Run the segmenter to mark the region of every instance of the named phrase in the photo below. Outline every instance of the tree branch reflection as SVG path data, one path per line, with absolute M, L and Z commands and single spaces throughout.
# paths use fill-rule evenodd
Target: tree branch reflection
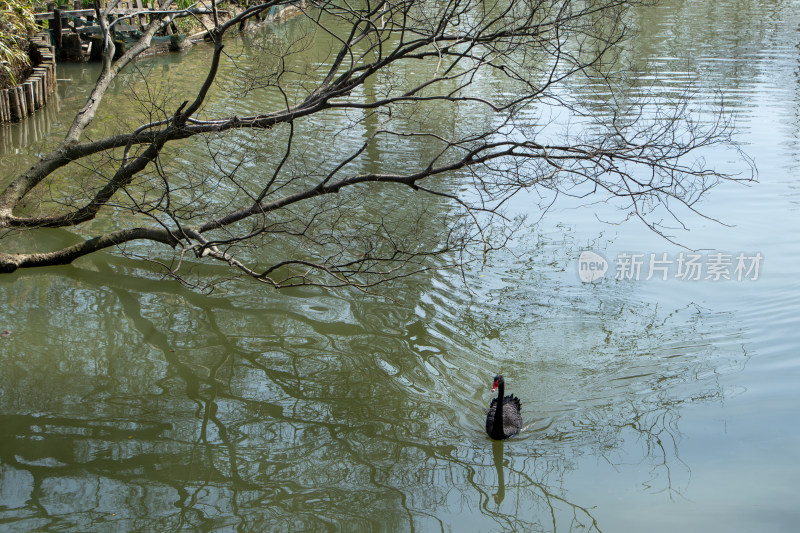
M 29 273 L 0 288 L 18 323 L 29 308 L 18 303 L 57 294 L 75 306 L 76 314 L 49 316 L 41 346 L 21 347 L 2 361 L 3 413 L 6 436 L 0 439 L 0 497 L 11 504 L 5 512 L 22 527 L 55 527 L 58 523 L 89 532 L 113 525 L 123 529 L 235 528 L 252 531 L 279 528 L 289 519 L 300 528 L 318 529 L 345 522 L 355 528 L 445 529 L 461 522 L 508 531 L 601 530 L 591 501 L 577 501 L 569 486 L 579 454 L 595 454 L 613 465 L 630 460 L 630 442 L 641 442 L 642 460 L 653 467 L 646 489 L 680 495 L 673 469 L 688 468 L 680 459 L 680 409 L 691 402 L 718 401 L 725 394 L 714 373 L 725 368 L 711 355 L 685 353 L 692 339 L 707 339 L 709 327 L 693 308 L 664 314 L 606 298 L 602 318 L 583 336 L 603 341 L 594 346 L 575 347 L 565 361 L 529 361 L 539 388 L 525 406 L 532 428 L 512 443 L 490 445 L 472 414 L 480 410 L 468 402 L 486 365 L 510 364 L 493 354 L 504 353 L 470 339 L 484 325 L 506 343 L 528 328 L 553 328 L 546 316 L 559 316 L 561 304 L 593 317 L 585 302 L 548 300 L 548 315 L 482 315 L 474 309 L 459 315 L 465 304 L 441 278 L 417 287 L 416 307 L 384 304 L 373 299 L 346 300 L 326 293 L 209 297 L 161 283 L 126 277 L 119 263 L 106 270 L 93 264 L 91 276 L 73 267 L 39 278 Z M 532 302 L 529 293 L 508 292 L 498 308 L 514 310 L 514 298 Z M 553 358 L 555 337 L 538 336 L 537 344 Z

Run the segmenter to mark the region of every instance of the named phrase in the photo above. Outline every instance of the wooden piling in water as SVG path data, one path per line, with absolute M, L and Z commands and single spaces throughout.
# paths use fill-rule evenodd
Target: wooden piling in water
M 47 68 L 41 67 L 35 67 L 34 70 L 34 75 L 37 76 L 40 94 L 41 106 L 45 106 L 49 98 L 48 91 L 49 87 L 48 82 L 48 72 Z
M 28 114 L 28 110 L 27 99 L 25 94 L 25 90 L 23 85 L 19 85 L 15 88 L 17 89 L 18 97 L 20 104 L 20 118 L 25 118 Z
M 21 119 L 24 118 L 22 103 L 20 99 L 19 86 L 14 86 L 11 90 L 12 114 L 15 121 L 23 120 Z
M 11 97 L 10 92 L 7 88 L 2 91 L 2 100 L 4 107 L 4 114 L 6 122 L 11 122 L 13 119 L 11 111 Z
M 42 79 L 40 74 L 34 72 L 31 78 L 33 85 L 34 95 L 35 109 L 37 110 L 41 108 L 44 104 L 43 92 L 42 85 Z
M 59 54 L 62 46 L 62 26 L 61 9 L 53 9 L 53 30 L 52 32 L 57 55 Z
M 39 80 L 35 73 L 28 78 L 28 83 L 30 83 L 31 91 L 32 110 L 36 110 L 40 109 L 41 105 L 41 98 L 39 86 Z
M 26 114 L 31 114 L 34 110 L 35 106 L 33 90 L 33 85 L 31 81 L 27 81 L 22 84 L 25 101 Z
M 0 93 L 0 123 L 4 122 L 8 122 L 10 120 L 6 112 L 7 90 L 2 90 Z
M 20 120 L 23 118 L 22 109 L 19 97 L 19 94 L 17 90 L 19 86 L 16 86 L 10 89 L 10 98 L 12 109 L 12 115 L 15 120 Z

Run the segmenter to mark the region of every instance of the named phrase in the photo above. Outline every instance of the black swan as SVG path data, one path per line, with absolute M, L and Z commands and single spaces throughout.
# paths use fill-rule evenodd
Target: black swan
M 486 430 L 489 436 L 493 439 L 500 440 L 508 438 L 518 433 L 522 426 L 522 421 L 520 413 L 521 409 L 520 400 L 513 395 L 503 396 L 504 392 L 504 379 L 500 374 L 494 377 L 492 392 L 499 389 L 497 398 L 492 399 L 487 415 L 486 422 Z M 502 408 L 498 410 L 498 403 L 502 402 Z

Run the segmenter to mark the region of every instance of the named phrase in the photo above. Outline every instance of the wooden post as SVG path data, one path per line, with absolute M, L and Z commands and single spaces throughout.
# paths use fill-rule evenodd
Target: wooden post
M 35 110 L 40 107 L 37 98 L 37 81 L 33 76 L 29 76 L 25 81 L 24 85 L 26 92 L 26 98 L 28 101 L 28 108 L 29 114 L 33 114 Z
M 98 61 L 102 60 L 103 48 L 103 37 L 100 35 L 92 35 L 90 39 L 91 48 L 90 55 L 90 60 L 94 61 Z
M 48 74 L 48 92 L 52 92 L 54 85 L 55 76 L 54 65 L 51 54 L 44 54 L 43 57 L 43 61 L 42 65 L 47 68 Z
M 30 83 L 32 94 L 32 109 L 37 110 L 41 108 L 41 100 L 39 84 L 39 78 L 34 74 L 30 75 L 26 81 Z
M 81 10 L 82 8 L 82 0 L 73 0 L 73 9 L 76 10 Z
M 35 108 L 34 96 L 33 89 L 33 85 L 31 81 L 27 81 L 22 84 L 26 102 L 27 114 L 32 114 Z
M 61 9 L 53 9 L 53 35 L 56 52 L 57 57 L 60 54 L 62 43 L 62 30 Z
M 21 119 L 21 105 L 19 99 L 19 97 L 16 86 L 9 89 L 10 95 L 10 99 L 12 115 L 14 119 L 19 120 Z
M 143 29 L 146 24 L 146 19 L 144 15 L 139 15 L 138 18 L 140 29 Z M 142 0 L 136 0 L 135 5 L 136 9 L 140 11 L 144 11 L 144 6 Z
M 28 79 L 31 83 L 32 90 L 33 94 L 33 98 L 34 110 L 37 110 L 41 108 L 43 104 L 42 103 L 40 80 L 39 76 L 34 73 Z
M 49 102 L 50 98 L 51 87 L 50 86 L 51 82 L 51 78 L 49 70 L 46 66 L 43 70 L 43 86 L 45 94 L 45 103 Z
M 55 61 L 48 63 L 49 74 L 50 80 L 50 91 L 51 93 L 55 91 L 57 85 L 56 68 Z
M 83 57 L 82 43 L 79 34 L 75 33 L 66 33 L 63 38 L 62 43 L 62 48 L 60 57 L 68 61 L 80 61 Z
M 22 120 L 26 116 L 26 112 L 24 96 L 19 85 L 13 87 L 14 97 L 14 102 L 16 106 L 15 116 L 16 120 Z
M 6 112 L 7 91 L 3 89 L 0 93 L 0 122 L 9 122 L 9 117 L 7 117 Z
M 34 68 L 34 74 L 39 80 L 38 84 L 40 91 L 41 105 L 46 105 L 48 98 L 48 90 L 47 69 L 44 67 L 41 66 Z
M 41 108 L 45 105 L 44 88 L 44 83 L 43 74 L 34 72 L 33 76 L 36 99 L 36 105 L 37 109 Z
M 17 85 L 17 91 L 19 96 L 21 107 L 22 113 L 21 118 L 25 118 L 28 114 L 27 98 L 26 98 L 24 86 L 22 85 Z

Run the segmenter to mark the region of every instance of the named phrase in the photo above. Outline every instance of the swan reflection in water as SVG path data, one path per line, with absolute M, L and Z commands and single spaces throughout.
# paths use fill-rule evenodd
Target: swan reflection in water
M 492 442 L 493 450 L 493 456 L 495 468 L 497 474 L 498 488 L 497 492 L 493 495 L 495 503 L 499 505 L 503 500 L 505 496 L 505 487 L 503 461 L 503 452 L 504 442 L 501 440 L 496 440 Z

